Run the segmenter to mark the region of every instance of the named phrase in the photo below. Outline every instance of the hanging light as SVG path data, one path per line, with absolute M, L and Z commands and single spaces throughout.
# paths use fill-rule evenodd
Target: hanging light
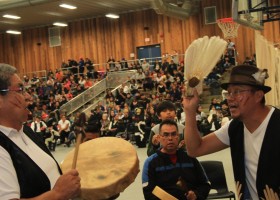
M 59 6 L 64 8 L 71 9 L 76 9 L 77 7 L 72 5 L 66 4 L 60 4 Z
M 59 22 L 55 22 L 54 24 L 53 22 L 53 25 L 58 26 L 64 27 L 68 26 L 68 24 Z
M 13 34 L 21 34 L 21 32 L 20 31 L 12 30 L 7 30 L 6 33 Z
M 19 16 L 7 14 L 3 15 L 4 18 L 14 19 L 18 19 L 22 18 Z
M 114 14 L 111 13 L 104 15 L 109 18 L 114 18 L 115 19 L 119 18 L 119 15 Z

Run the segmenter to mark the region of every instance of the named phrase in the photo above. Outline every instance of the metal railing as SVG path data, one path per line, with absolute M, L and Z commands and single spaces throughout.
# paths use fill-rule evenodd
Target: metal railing
M 108 76 L 106 77 L 107 83 L 107 88 L 115 88 L 119 85 L 128 81 L 131 77 L 137 73 L 137 71 L 135 70 L 129 70 L 125 71 L 122 71 L 108 72 Z
M 39 78 L 42 78 L 46 80 L 47 78 L 47 71 L 45 70 L 38 70 L 40 71 L 35 71 L 29 72 L 19 73 L 19 75 L 21 78 L 25 78 L 23 77 L 26 76 L 30 78 L 31 79 L 33 78 L 33 74 L 34 75 Z
M 136 73 L 136 70 L 129 70 L 127 71 L 109 72 L 106 78 L 100 81 L 82 93 L 72 99 L 60 107 L 59 111 L 64 114 L 69 115 L 81 108 L 86 104 L 90 102 L 99 96 L 100 94 L 105 92 L 107 88 L 114 88 L 119 87 L 119 85 L 123 83 L 128 81 L 130 77 Z M 104 99 L 105 94 L 96 102 L 86 108 L 83 112 L 89 113 L 91 109 L 95 108 L 98 102 L 99 101 Z
M 80 108 L 106 90 L 106 80 L 104 79 L 100 81 L 93 86 L 87 89 L 87 90 L 80 94 L 75 97 L 60 107 L 59 111 L 61 112 L 59 113 L 65 113 L 63 114 L 69 115 Z

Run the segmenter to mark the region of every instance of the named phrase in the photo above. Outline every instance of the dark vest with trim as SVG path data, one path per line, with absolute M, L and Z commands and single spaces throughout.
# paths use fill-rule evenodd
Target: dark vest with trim
M 4 134 L 0 131 L 0 145 L 10 154 L 17 176 L 19 182 L 20 190 L 20 198 L 31 198 L 39 195 L 50 190 L 51 188 L 50 182 L 47 176 L 37 164 L 24 152 L 11 140 Z M 55 160 L 42 140 L 39 135 L 34 133 L 30 127 L 24 126 L 23 130 L 26 135 L 45 152 L 49 155 Z M 58 169 L 59 173 L 62 174 L 61 170 L 57 162 L 56 162 Z
M 260 152 L 258 165 L 257 168 L 256 185 L 259 198 L 263 198 L 265 199 L 263 191 L 267 185 L 275 191 L 280 197 L 280 110 L 275 108 L 267 127 L 261 148 Z M 235 180 L 236 182 L 239 181 L 242 185 L 241 191 L 240 193 L 244 194 L 244 187 L 246 184 L 245 178 L 244 143 L 244 126 L 242 122 L 238 120 L 234 119 L 230 124 L 229 129 L 230 145 L 232 161 Z M 244 199 L 243 195 L 240 200 Z

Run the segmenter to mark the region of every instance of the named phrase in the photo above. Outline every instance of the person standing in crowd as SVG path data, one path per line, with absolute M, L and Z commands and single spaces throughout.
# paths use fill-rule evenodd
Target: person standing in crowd
M 115 69 L 115 60 L 112 55 L 111 57 L 110 55 L 110 57 L 107 62 L 109 64 L 108 68 L 109 66 L 108 70 L 109 68 L 109 71 L 114 71 Z
M 187 153 L 183 149 L 178 149 L 179 135 L 177 123 L 173 120 L 163 120 L 159 128 L 159 132 L 161 148 L 154 153 L 154 154 L 147 158 L 144 164 L 142 176 L 143 193 L 146 200 L 154 200 L 158 199 L 152 192 L 157 185 L 159 187 L 176 198 L 181 200 L 185 199 L 190 200 L 194 200 L 198 199 L 201 200 L 206 199 L 210 190 L 210 185 L 202 167 L 197 159 L 189 157 Z
M 268 76 L 267 70 L 248 65 L 240 65 L 233 68 L 228 82 L 222 83 L 221 87 L 227 91 L 226 97 L 230 112 L 233 119 L 222 126 L 220 129 L 201 138 L 196 126 L 195 113 L 199 98 L 196 90 L 194 90 L 194 98 L 184 98 L 183 103 L 186 116 L 185 138 L 187 150 L 190 156 L 194 157 L 216 152 L 224 149 L 230 146 L 235 181 L 239 190 L 240 199 L 266 199 L 264 191 L 267 187 L 274 191 L 275 196 L 280 196 L 280 159 L 279 161 L 280 150 L 279 146 L 280 136 L 279 132 L 280 128 L 280 113 L 279 109 L 265 105 L 265 94 L 272 89 L 265 85 L 265 80 Z
M 93 78 L 93 74 L 92 74 L 94 67 L 93 63 L 89 58 L 85 58 L 85 60 L 84 64 L 87 70 L 87 73 L 86 74 L 89 79 Z
M 71 170 L 63 175 L 59 166 L 48 149 L 38 135 L 33 132 L 28 126 L 22 125 L 26 122 L 29 111 L 26 109 L 32 97 L 24 90 L 23 84 L 18 75 L 15 67 L 5 64 L 0 64 L 0 172 L 1 176 L 0 181 L 0 195 L 1 199 L 34 199 L 41 200 L 45 199 L 60 200 L 66 200 L 74 198 L 78 196 L 80 192 L 80 178 L 77 170 Z
M 142 61 L 141 66 L 143 70 L 144 73 L 149 70 L 149 65 L 150 67 L 149 62 L 146 62 L 148 61 L 144 58 Z
M 78 65 L 79 69 L 79 75 L 83 74 L 84 72 L 84 70 L 85 62 L 83 58 L 80 58 Z
M 168 101 L 164 101 L 160 103 L 159 103 L 157 107 L 156 108 L 156 112 L 160 120 L 165 120 L 169 119 L 171 120 L 175 120 L 176 116 L 176 108 L 174 104 L 172 102 Z M 160 146 L 160 139 L 159 130 L 160 124 L 158 124 L 152 127 L 149 137 L 149 138 L 147 150 L 147 155 L 150 156 L 154 153 L 156 152 L 156 151 Z M 180 142 L 178 146 L 179 148 L 184 147 L 184 142 L 183 138 L 184 132 L 184 125 L 178 123 L 178 129 L 180 137 L 179 140 Z
M 157 59 L 155 59 L 155 62 L 153 67 L 154 71 L 154 72 L 159 73 L 161 68 L 161 64 L 159 60 Z

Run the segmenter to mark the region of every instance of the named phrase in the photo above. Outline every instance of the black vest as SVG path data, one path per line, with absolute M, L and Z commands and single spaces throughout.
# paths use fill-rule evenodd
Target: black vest
M 4 134 L 0 131 L 0 145 L 10 154 L 17 176 L 19 182 L 20 190 L 20 198 L 30 198 L 35 197 L 41 194 L 50 190 L 51 189 L 50 182 L 47 176 L 37 164 L 24 152 L 11 140 Z M 42 140 L 39 135 L 34 133 L 28 126 L 24 126 L 23 130 L 26 135 L 45 152 L 49 155 L 55 160 Z M 61 169 L 56 161 L 59 173 L 62 174 Z
M 280 197 L 280 110 L 275 108 L 267 127 L 261 148 L 259 158 L 257 169 L 256 184 L 257 189 L 259 198 L 265 199 L 263 189 L 265 189 L 265 185 L 267 185 L 275 191 Z M 240 193 L 244 194 L 244 186 L 246 185 L 245 176 L 244 148 L 244 126 L 242 122 L 238 120 L 234 119 L 230 124 L 229 129 L 230 145 L 232 161 L 235 180 L 236 182 L 239 181 L 243 186 Z M 243 195 L 240 200 L 244 199 Z

